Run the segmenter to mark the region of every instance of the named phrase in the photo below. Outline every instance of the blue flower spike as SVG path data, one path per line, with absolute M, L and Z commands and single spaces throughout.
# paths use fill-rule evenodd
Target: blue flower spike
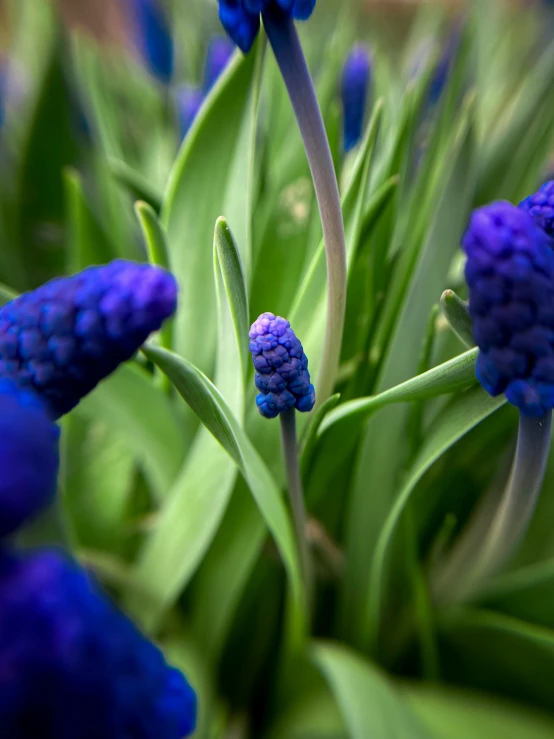
M 196 695 L 181 672 L 167 665 L 160 650 L 142 635 L 130 620 L 113 605 L 94 580 L 76 563 L 58 550 L 38 549 L 21 552 L 5 550 L 0 551 L 0 723 L 3 739 L 76 739 L 140 737 L 144 739 L 183 739 L 194 731 L 196 720 Z
M 525 416 L 539 417 L 554 408 L 554 254 L 552 240 L 527 212 L 507 202 L 500 201 L 476 210 L 473 214 L 463 240 L 463 246 L 467 255 L 466 278 L 469 288 L 469 309 L 473 320 L 474 338 L 480 350 L 477 365 L 477 376 L 483 387 L 493 396 L 503 393 Z
M 172 35 L 167 16 L 161 0 L 131 0 L 131 7 L 134 22 L 138 48 L 152 74 L 164 84 L 168 84 L 172 80 L 174 63 L 174 47 Z
M 0 380 L 0 537 L 5 537 L 36 516 L 52 502 L 56 492 L 59 463 L 59 429 L 52 421 L 41 402 L 33 393 L 19 388 L 9 379 Z
M 549 236 L 554 237 L 554 179 L 542 185 L 537 192 L 529 196 L 520 203 L 519 207 L 528 213 L 536 222 L 540 226 L 544 229 Z
M 204 93 L 207 94 L 211 89 L 227 66 L 235 50 L 235 46 L 231 40 L 226 37 L 220 36 L 214 36 L 209 43 L 205 61 L 203 87 Z
M 281 12 L 292 19 L 303 21 L 309 19 L 316 5 L 316 0 L 219 0 L 219 16 L 222 24 L 229 36 L 234 42 L 246 55 L 252 47 L 260 28 L 260 15 L 272 10 Z
M 175 312 L 177 303 L 177 286 L 174 276 L 159 267 L 116 259 L 107 265 L 88 268 L 74 276 L 57 278 L 31 292 L 26 293 L 0 308 L 0 378 L 10 379 L 20 387 L 32 390 L 43 402 L 54 419 L 68 412 L 103 379 L 113 372 L 121 363 L 131 358 L 153 331 L 159 330 L 163 322 Z
M 367 106 L 371 72 L 371 57 L 364 45 L 357 45 L 350 52 L 344 64 L 341 81 L 341 94 L 343 113 L 344 143 L 344 151 L 349 152 L 358 144 L 362 137 L 363 129 Z
M 315 391 L 310 379 L 308 368 L 308 361 L 301 343 L 295 335 L 288 321 L 267 311 L 258 317 L 250 329 L 250 349 L 255 369 L 255 383 L 259 393 L 256 399 L 257 406 L 262 416 L 272 419 L 293 408 L 301 412 L 311 412 L 315 402 Z

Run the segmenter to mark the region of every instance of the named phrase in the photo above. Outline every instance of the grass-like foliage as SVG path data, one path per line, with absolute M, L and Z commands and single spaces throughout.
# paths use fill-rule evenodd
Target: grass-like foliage
M 460 242 L 472 209 L 499 198 L 518 203 L 547 179 L 554 131 L 554 44 L 543 29 L 554 21 L 545 7 L 476 0 L 460 18 L 448 18 L 433 4 L 417 13 L 401 41 L 384 14 L 373 24 L 356 4 L 321 0 L 309 22 L 298 29 L 316 89 L 341 190 L 347 261 L 346 321 L 333 397 L 319 397 L 314 411 L 296 415 L 312 584 L 306 585 L 287 489 L 278 423 L 258 414 L 248 335 L 250 324 L 265 310 L 287 318 L 304 347 L 316 392 L 325 346 L 328 277 L 321 223 L 304 148 L 282 77 L 263 32 L 248 55 L 237 52 L 207 96 L 181 144 L 176 109 L 177 90 L 153 77 L 130 52 L 94 41 L 80 30 L 64 31 L 49 2 L 12 2 L 12 54 L 24 71 L 25 95 L 8 106 L 0 137 L 0 295 L 2 303 L 52 277 L 123 256 L 170 268 L 180 285 L 179 309 L 171 324 L 62 420 L 61 511 L 24 531 L 22 541 L 62 541 L 109 586 L 115 598 L 185 672 L 199 695 L 198 739 L 543 739 L 554 736 L 554 455 L 526 538 L 503 567 L 468 585 L 463 570 L 484 539 L 509 471 L 519 418 L 502 396 L 491 398 L 477 383 Z M 355 40 L 371 47 L 371 83 L 363 138 L 349 154 L 343 153 L 340 90 L 342 65 Z M 220 32 L 214 3 L 188 0 L 175 4 L 176 79 L 186 68 L 189 83 L 199 78 L 209 37 Z

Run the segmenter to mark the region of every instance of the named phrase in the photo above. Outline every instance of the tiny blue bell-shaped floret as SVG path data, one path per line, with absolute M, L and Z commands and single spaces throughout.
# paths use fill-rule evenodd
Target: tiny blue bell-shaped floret
M 484 388 L 493 396 L 504 392 L 509 402 L 518 407 L 523 415 L 538 417 L 554 407 L 554 259 L 553 242 L 528 213 L 508 202 L 498 201 L 473 212 L 462 243 L 467 256 L 465 272 L 469 290 L 469 308 L 473 323 L 474 338 L 480 350 L 477 363 L 477 377 Z
M 174 47 L 172 35 L 165 9 L 161 0 L 131 0 L 131 7 L 134 22 L 138 48 L 146 64 L 153 75 L 165 84 L 170 82 L 173 74 L 174 58 Z
M 255 383 L 259 392 L 256 401 L 260 413 L 265 417 L 271 419 L 293 408 L 303 412 L 311 411 L 315 402 L 315 391 L 310 379 L 308 368 L 308 361 L 301 343 L 295 335 L 288 321 L 267 311 L 258 317 L 250 329 L 250 350 L 256 372 Z
M 270 10 L 279 11 L 296 20 L 306 20 L 311 16 L 316 4 L 316 0 L 218 0 L 220 21 L 231 39 L 245 54 L 250 51 L 260 28 L 260 15 Z
M 66 555 L 53 549 L 24 550 L 20 552 L 0 548 L 0 722 L 2 739 L 122 739 L 134 737 L 145 739 L 183 739 L 194 731 L 196 720 L 196 695 L 181 672 L 167 665 L 163 655 L 105 595 L 92 577 Z
M 520 203 L 519 207 L 529 213 L 538 225 L 545 230 L 548 235 L 554 237 L 554 179 L 542 185 L 537 192 L 529 196 Z

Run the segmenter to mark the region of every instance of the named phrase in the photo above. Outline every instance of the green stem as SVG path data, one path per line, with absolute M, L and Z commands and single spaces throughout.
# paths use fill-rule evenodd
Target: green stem
M 535 509 L 544 478 L 550 448 L 552 415 L 551 411 L 538 418 L 531 418 L 520 415 L 517 448 L 509 479 L 499 504 L 484 534 L 483 521 L 478 516 L 438 577 L 435 590 L 437 599 L 443 601 L 461 601 L 474 594 L 489 577 L 497 573 L 513 555 L 525 534 Z M 485 514 L 491 506 L 485 506 Z
M 321 219 L 326 250 L 328 293 L 327 322 L 323 353 L 317 385 L 318 404 L 322 403 L 331 395 L 338 372 L 344 325 L 346 298 L 346 253 L 344 229 L 338 184 L 324 124 L 311 77 L 293 21 L 289 15 L 272 6 L 263 16 L 264 27 L 273 50 L 291 101 L 303 140 L 312 176 Z
M 308 606 L 311 604 L 312 590 L 312 562 L 307 540 L 307 519 L 300 472 L 296 427 L 296 412 L 294 408 L 280 414 L 281 434 L 282 446 L 286 472 L 288 492 L 293 518 L 296 540 Z

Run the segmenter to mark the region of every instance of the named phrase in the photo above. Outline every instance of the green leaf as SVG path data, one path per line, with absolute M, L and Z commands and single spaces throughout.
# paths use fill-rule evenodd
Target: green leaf
M 171 173 L 162 208 L 162 222 L 167 231 L 171 266 L 181 286 L 181 299 L 175 327 L 176 348 L 179 353 L 195 362 L 203 370 L 210 370 L 213 361 L 216 337 L 216 300 L 211 268 L 213 224 L 223 212 L 237 235 L 245 265 L 250 265 L 250 236 L 253 140 L 255 129 L 259 75 L 255 75 L 256 64 L 261 65 L 262 48 L 259 43 L 257 52 L 246 56 L 236 55 L 207 99 L 186 138 Z
M 406 701 L 436 739 L 492 739 L 498 737 L 504 739 L 550 739 L 554 734 L 554 721 L 551 717 L 508 702 L 490 698 L 484 694 L 457 691 L 437 686 L 418 685 L 405 686 L 402 692 Z
M 97 388 L 78 405 L 75 412 L 83 417 L 105 423 L 123 437 L 137 460 L 143 463 L 148 477 L 159 500 L 165 498 L 179 470 L 188 442 L 169 400 L 161 390 L 155 387 L 150 376 L 135 364 L 130 363 L 121 366 L 114 374 L 99 384 Z
M 153 347 L 147 347 L 142 351 L 168 375 L 180 394 L 233 460 L 244 477 L 276 542 L 289 576 L 294 601 L 297 608 L 304 608 L 298 558 L 293 535 L 291 522 L 281 496 L 280 491 L 268 470 L 218 390 L 203 373 L 185 360 L 165 350 Z M 151 590 L 161 590 L 160 582 L 145 578 Z M 212 463 L 204 457 L 204 463 L 208 470 Z
M 443 364 L 372 397 L 360 398 L 345 403 L 328 413 L 322 422 L 317 434 L 319 438 L 326 432 L 342 421 L 356 419 L 360 426 L 374 412 L 392 403 L 409 402 L 431 398 L 444 394 L 456 392 L 466 389 L 477 382 L 475 374 L 475 366 L 478 354 L 478 349 L 472 349 Z
M 131 193 L 133 197 L 146 203 L 157 213 L 160 212 L 162 204 L 162 194 L 155 189 L 149 180 L 122 160 L 113 157 L 108 159 L 108 163 L 109 169 L 113 177 Z
M 378 668 L 356 653 L 338 644 L 319 642 L 313 646 L 313 658 L 316 665 L 327 680 L 341 711 L 351 739 L 367 739 L 372 736 L 381 739 L 431 739 L 431 735 L 403 700 L 401 695 L 385 675 Z
M 442 294 L 440 304 L 445 317 L 454 332 L 462 342 L 468 347 L 473 347 L 475 344 L 473 337 L 472 321 L 469 312 L 467 303 L 461 300 L 454 291 L 449 289 Z
M 374 556 L 370 566 L 368 582 L 364 592 L 366 597 L 363 619 L 364 643 L 370 644 L 372 650 L 376 650 L 381 624 L 382 607 L 389 584 L 387 577 L 388 556 L 400 521 L 416 485 L 427 471 L 440 457 L 447 450 L 474 427 L 506 402 L 505 397 L 491 398 L 480 386 L 462 394 L 451 403 L 429 429 L 424 443 L 412 465 L 405 482 L 397 496 L 384 522 L 377 539 Z
M 19 293 L 15 290 L 8 286 L 0 283 L 0 307 L 4 305 L 17 297 Z

